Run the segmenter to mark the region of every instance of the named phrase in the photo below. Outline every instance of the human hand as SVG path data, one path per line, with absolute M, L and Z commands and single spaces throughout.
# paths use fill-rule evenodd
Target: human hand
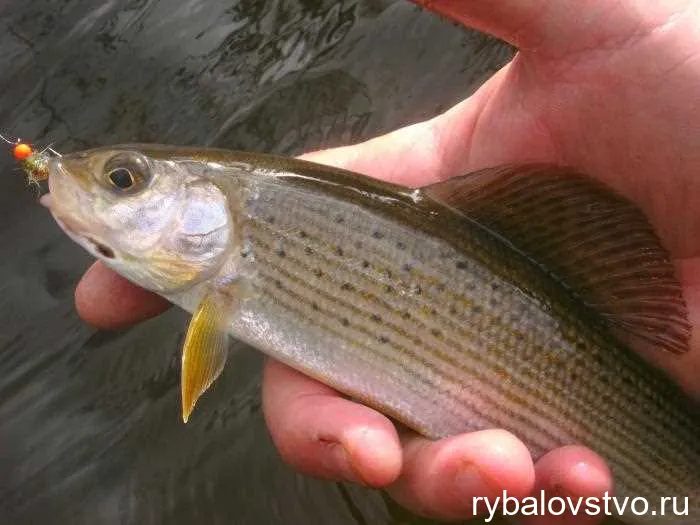
M 471 97 L 440 116 L 358 145 L 315 153 L 306 158 L 413 186 L 423 185 L 488 166 L 529 161 L 544 161 L 570 165 L 600 179 L 637 202 L 647 213 L 676 260 L 694 328 L 700 305 L 700 224 L 694 218 L 700 202 L 700 149 L 695 145 L 700 118 L 699 78 L 700 4 L 691 0 L 600 0 L 594 3 L 577 0 L 468 0 L 460 1 L 432 0 L 429 7 L 463 23 L 505 39 L 520 49 L 518 56 Z M 264 412 L 273 438 L 283 457 L 298 469 L 324 478 L 358 481 L 371 486 L 386 487 L 395 499 L 418 513 L 445 518 L 472 517 L 472 497 L 498 497 L 504 489 L 514 497 L 528 495 L 534 488 L 576 497 L 600 495 L 611 487 L 610 475 L 602 461 L 591 452 L 574 446 L 554 451 L 534 464 L 521 441 L 504 431 L 490 430 L 432 442 L 395 428 L 387 418 L 272 360 L 265 369 Z M 88 321 L 103 327 L 123 326 L 154 315 L 166 307 L 164 301 L 130 285 L 98 264 L 88 271 L 75 292 L 79 312 Z M 691 395 L 700 396 L 698 349 L 683 357 L 647 355 L 670 373 Z M 539 518 L 538 523 L 591 523 L 590 516 Z

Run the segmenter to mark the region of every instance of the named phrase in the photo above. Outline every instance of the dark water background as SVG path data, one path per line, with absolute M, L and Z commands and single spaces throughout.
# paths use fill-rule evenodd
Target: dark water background
M 0 130 L 63 150 L 134 141 L 207 145 L 288 154 L 352 142 L 433 116 L 466 96 L 510 57 L 511 50 L 500 43 L 461 28 L 403 1 L 224 0 L 0 0 Z M 98 331 L 79 321 L 73 306 L 73 288 L 91 261 L 88 255 L 61 233 L 14 168 L 9 152 L 0 156 L 0 524 L 315 524 L 395 524 L 416 521 L 373 491 L 319 481 L 296 474 L 278 459 L 264 426 L 259 397 L 262 356 L 241 344 L 234 348 L 226 370 L 186 427 L 179 420 L 179 352 L 188 317 L 178 310 L 120 333 Z

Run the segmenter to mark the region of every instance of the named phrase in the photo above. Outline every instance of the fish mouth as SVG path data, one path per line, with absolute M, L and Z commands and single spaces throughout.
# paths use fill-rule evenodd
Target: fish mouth
M 96 256 L 106 259 L 115 259 L 116 255 L 113 249 L 106 244 L 96 239 L 92 236 L 84 233 L 84 229 L 80 223 L 70 218 L 60 216 L 56 211 L 51 194 L 47 194 L 41 197 L 40 202 L 42 205 L 49 209 L 54 219 L 62 230 L 75 242 L 82 246 L 91 253 Z
M 59 159 L 52 159 L 52 163 L 48 180 L 49 193 L 41 196 L 39 200 L 41 205 L 47 208 L 61 229 L 74 241 L 85 248 L 94 255 L 109 259 L 115 259 L 115 254 L 114 250 L 104 243 L 96 239 L 88 233 L 89 229 L 78 219 L 62 214 L 58 205 L 61 200 L 57 195 L 59 179 L 68 178 L 76 179 L 67 173 L 63 162 Z
M 91 244 L 94 250 L 105 259 L 115 259 L 116 256 L 113 250 L 108 246 L 90 237 L 85 237 L 85 241 Z
M 75 229 L 75 224 L 68 220 L 60 218 L 54 214 L 54 218 L 63 231 L 74 241 L 90 252 L 93 256 L 104 259 L 116 259 L 115 251 L 106 244 L 96 239 L 92 236 L 83 233 L 79 227 Z

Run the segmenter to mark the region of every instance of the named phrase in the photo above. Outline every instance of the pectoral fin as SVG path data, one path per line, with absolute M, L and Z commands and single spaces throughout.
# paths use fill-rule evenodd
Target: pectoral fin
M 198 399 L 213 383 L 222 371 L 227 357 L 228 325 L 230 318 L 238 303 L 227 298 L 216 292 L 210 292 L 202 300 L 190 321 L 183 349 L 181 372 L 182 418 L 186 423 Z

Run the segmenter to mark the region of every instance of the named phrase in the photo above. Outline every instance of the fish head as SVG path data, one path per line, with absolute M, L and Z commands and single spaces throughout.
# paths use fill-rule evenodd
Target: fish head
M 51 158 L 49 166 L 49 194 L 42 199 L 63 231 L 72 239 L 115 271 L 140 286 L 164 295 L 184 290 L 215 275 L 225 262 L 232 235 L 232 219 L 225 194 L 207 175 L 201 163 L 189 164 L 149 153 L 146 149 L 131 147 L 114 147 L 89 150 Z

